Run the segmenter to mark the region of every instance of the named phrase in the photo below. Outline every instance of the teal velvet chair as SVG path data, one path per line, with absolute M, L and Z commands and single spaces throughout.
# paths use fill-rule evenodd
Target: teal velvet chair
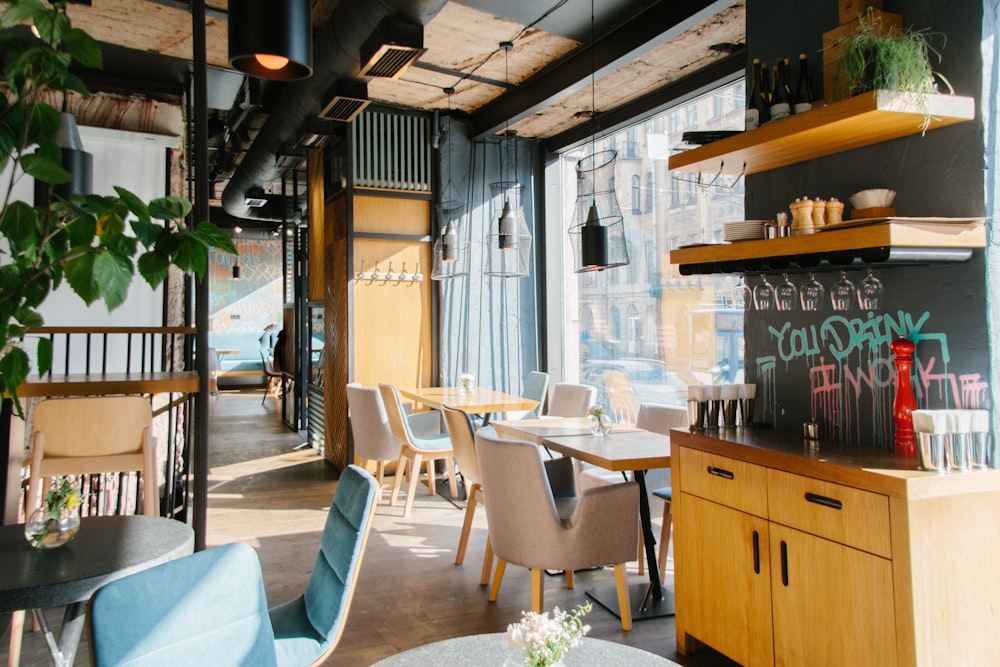
M 269 617 L 259 562 L 253 548 L 244 543 L 233 543 L 186 556 L 111 582 L 97 591 L 89 602 L 91 664 L 100 667 L 127 665 L 139 667 L 175 666 L 197 662 L 215 667 L 237 666 L 264 667 L 277 664 L 274 638 Z
M 349 465 L 338 481 L 321 540 L 320 553 L 303 595 L 270 610 L 278 664 L 284 667 L 318 664 L 332 652 L 341 636 L 356 583 L 376 504 L 377 483 L 372 475 L 357 466 Z

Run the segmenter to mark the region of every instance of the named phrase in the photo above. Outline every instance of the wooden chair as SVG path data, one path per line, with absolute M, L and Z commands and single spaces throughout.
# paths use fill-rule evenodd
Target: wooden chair
M 486 505 L 490 541 L 498 559 L 488 599 L 495 603 L 507 562 L 530 568 L 532 583 L 532 610 L 540 614 L 544 609 L 543 577 L 546 569 L 564 570 L 567 574 L 574 570 L 614 565 L 623 632 L 631 630 L 631 616 L 625 564 L 635 556 L 637 545 L 639 498 L 638 483 L 628 482 L 591 489 L 578 496 L 560 492 L 559 488 L 573 485 L 572 463 L 567 457 L 543 461 L 539 448 L 533 443 L 507 439 L 501 440 L 489 429 L 480 429 L 475 437 L 483 484 L 489 491 L 490 500 Z
M 457 497 L 457 485 L 453 459 L 454 453 L 451 441 L 446 433 L 430 436 L 419 437 L 414 434 L 411 428 L 396 387 L 390 384 L 379 383 L 379 388 L 393 434 L 401 444 L 400 456 L 395 475 L 390 501 L 390 505 L 395 506 L 402 480 L 408 469 L 410 478 L 403 516 L 408 516 L 412 507 L 422 463 L 426 462 L 428 486 L 431 495 L 435 493 L 433 461 L 444 459 L 448 473 L 450 490 L 452 498 Z
M 51 477 L 138 471 L 142 498 L 142 514 L 159 516 L 159 492 L 155 446 L 152 434 L 152 411 L 147 399 L 137 396 L 50 399 L 40 402 L 34 410 L 31 442 L 32 446 L 29 485 L 26 505 L 28 513 L 40 506 Z M 8 666 L 18 666 L 25 611 L 12 612 Z
M 624 371 L 604 371 L 603 375 L 608 401 L 608 408 L 617 422 L 623 423 L 634 424 L 636 419 L 637 409 L 630 378 Z
M 475 430 L 471 416 L 461 410 L 444 406 L 441 410 L 453 447 L 459 470 L 462 476 L 468 498 L 462 530 L 454 564 L 459 565 L 463 563 L 477 502 L 485 504 L 485 500 L 475 443 Z M 488 584 L 492 568 L 493 552 L 491 544 L 487 536 L 481 580 L 482 585 Z

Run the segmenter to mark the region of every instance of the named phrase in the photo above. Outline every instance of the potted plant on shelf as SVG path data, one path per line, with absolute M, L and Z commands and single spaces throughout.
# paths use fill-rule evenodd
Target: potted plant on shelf
M 940 80 L 953 93 L 951 85 L 945 77 L 933 69 L 932 58 L 939 64 L 941 60 L 941 52 L 931 44 L 932 37 L 940 36 L 944 42 L 944 34 L 908 29 L 902 30 L 895 26 L 884 24 L 880 15 L 869 10 L 867 14 L 860 17 L 857 28 L 836 40 L 828 47 L 842 51 L 837 74 L 840 87 L 852 96 L 873 90 L 881 89 L 920 93 L 935 93 L 935 81 Z
M 55 139 L 61 113 L 43 99 L 52 92 L 89 94 L 82 80 L 69 70 L 72 62 L 91 69 L 102 67 L 101 47 L 84 31 L 73 27 L 65 11 L 66 0 L 8 0 L 0 17 L 0 57 L 3 63 L 4 93 L 0 98 L 0 169 L 7 169 L 0 207 L 0 390 L 13 398 L 18 412 L 17 389 L 27 378 L 32 362 L 20 343 L 27 329 L 44 324 L 36 309 L 63 280 L 89 305 L 102 299 L 110 311 L 122 304 L 136 270 L 154 288 L 165 280 L 170 266 L 202 276 L 206 270 L 210 246 L 235 254 L 236 248 L 228 235 L 211 223 L 185 224 L 192 205 L 181 197 L 161 197 L 146 203 L 124 188 L 115 188 L 116 196 L 75 195 L 68 199 L 53 194 L 44 206 L 13 199 L 14 184 L 25 175 L 53 187 L 68 182 L 72 175 L 63 167 L 61 150 Z M 52 343 L 43 337 L 38 343 L 34 364 L 39 375 L 51 371 Z M 38 36 L 14 28 L 18 25 L 30 25 Z

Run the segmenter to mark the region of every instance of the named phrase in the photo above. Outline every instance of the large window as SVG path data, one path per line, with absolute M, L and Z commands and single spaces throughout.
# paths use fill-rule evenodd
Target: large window
M 643 128 L 649 140 L 636 143 L 635 159 L 617 161 L 615 181 L 626 185 L 615 191 L 624 214 L 631 266 L 578 275 L 567 261 L 563 275 L 562 330 L 563 360 L 566 378 L 594 385 L 598 390 L 598 400 L 621 418 L 633 418 L 618 401 L 623 377 L 633 405 L 649 402 L 683 404 L 688 385 L 741 381 L 743 374 L 743 312 L 733 309 L 732 292 L 738 280 L 733 276 L 682 276 L 669 261 L 669 249 L 685 244 L 717 242 L 722 236 L 722 223 L 743 219 L 743 182 L 735 178 L 720 179 L 707 188 L 714 174 L 698 182 L 698 173 L 670 173 L 666 160 L 681 142 L 681 118 L 689 125 L 708 118 L 699 129 L 742 129 L 743 109 L 731 102 L 743 98 L 743 81 L 736 81 L 668 110 L 654 118 L 641 119 L 635 126 L 602 138 L 603 142 L 631 147 L 636 128 Z M 591 150 L 591 145 L 562 155 L 563 211 L 572 211 L 575 198 L 575 164 Z M 569 234 L 560 235 L 568 257 L 572 257 Z

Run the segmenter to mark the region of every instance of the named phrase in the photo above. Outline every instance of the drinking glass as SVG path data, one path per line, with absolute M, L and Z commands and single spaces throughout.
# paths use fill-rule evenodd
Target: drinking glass
M 733 290 L 734 308 L 748 311 L 753 309 L 753 294 L 749 286 L 745 284 L 743 276 L 740 276 L 739 281 Z
M 883 293 L 883 286 L 880 280 L 875 277 L 872 269 L 868 268 L 867 275 L 862 281 L 858 289 L 858 295 L 860 307 L 864 310 L 878 310 L 881 305 Z
M 822 284 L 816 280 L 814 273 L 809 273 L 809 281 L 803 285 L 800 291 L 800 302 L 803 311 L 816 311 L 821 310 L 825 290 Z
M 798 291 L 795 285 L 791 282 L 787 273 L 783 274 L 783 282 L 775 288 L 775 304 L 778 311 L 789 311 L 794 310 L 798 295 Z
M 762 282 L 753 289 L 753 299 L 755 308 L 759 311 L 768 311 L 774 309 L 775 297 L 775 293 L 774 288 L 767 279 L 766 275 L 761 274 L 761 278 Z
M 854 284 L 846 277 L 846 272 L 841 270 L 839 280 L 831 287 L 831 302 L 834 311 L 846 311 L 852 309 L 852 304 L 856 296 L 856 292 Z

